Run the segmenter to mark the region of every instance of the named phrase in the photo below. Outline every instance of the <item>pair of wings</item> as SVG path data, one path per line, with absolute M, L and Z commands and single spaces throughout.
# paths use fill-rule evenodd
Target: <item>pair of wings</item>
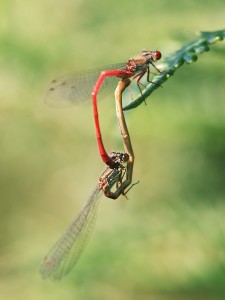
M 54 280 L 59 279 L 68 274 L 72 269 L 75 265 L 83 251 L 92 233 L 96 218 L 99 201 L 102 191 L 98 184 L 94 189 L 88 199 L 86 203 L 80 212 L 75 218 L 59 240 L 56 243 L 49 252 L 44 258 L 40 270 L 41 276 L 44 278 L 49 278 Z M 124 170 L 115 170 L 109 174 L 110 167 L 107 167 L 100 176 L 102 177 L 106 175 L 104 174 L 108 174 L 107 180 L 110 191 L 116 184 L 123 174 Z
M 91 100 L 91 93 L 94 85 L 99 77 L 101 72 L 105 70 L 113 70 L 117 69 L 119 70 L 123 69 L 126 65 L 126 63 L 121 63 L 119 64 L 111 65 L 100 69 L 94 70 L 88 70 L 83 72 L 67 74 L 52 80 L 47 89 L 45 96 L 45 100 L 49 105 L 54 106 L 60 106 L 64 107 L 84 102 L 84 101 Z M 104 81 L 103 85 L 99 92 L 101 97 L 105 96 L 111 91 L 115 89 L 116 83 L 120 80 L 116 77 L 106 77 Z

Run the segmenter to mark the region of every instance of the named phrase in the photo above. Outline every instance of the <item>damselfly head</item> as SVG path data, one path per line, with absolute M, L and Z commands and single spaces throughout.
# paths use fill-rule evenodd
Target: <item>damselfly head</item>
M 114 152 L 109 153 L 110 158 L 116 162 L 123 163 L 123 162 L 127 162 L 129 159 L 129 154 L 126 153 L 113 151 Z
M 153 51 L 145 50 L 141 52 L 141 55 L 147 59 L 152 59 L 150 60 L 156 61 L 160 59 L 161 57 L 161 52 L 157 50 L 155 51 Z

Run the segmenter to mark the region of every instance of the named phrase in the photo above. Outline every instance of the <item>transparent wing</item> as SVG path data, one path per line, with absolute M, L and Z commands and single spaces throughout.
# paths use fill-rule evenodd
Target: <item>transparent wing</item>
M 53 80 L 52 80 L 47 89 L 45 96 L 45 100 L 49 105 L 54 106 L 63 106 L 61 107 L 69 106 L 74 104 L 83 102 L 89 99 L 91 102 L 91 95 L 92 89 L 98 78 L 100 74 L 103 70 L 118 69 L 122 69 L 127 64 L 123 63 L 112 65 L 99 69 L 95 70 L 90 70 L 78 73 L 64 75 Z M 100 90 L 100 96 L 104 97 L 111 89 L 111 88 L 115 89 L 116 83 L 119 79 L 115 77 L 107 77 L 104 81 L 102 88 Z
M 74 266 L 78 260 L 84 249 L 91 235 L 94 226 L 99 199 L 102 192 L 99 189 L 97 185 L 79 214 L 72 223 L 67 229 L 63 235 L 57 242 L 53 247 L 48 254 L 44 259 L 40 269 L 40 273 L 43 278 L 60 279 L 64 276 L 69 273 Z

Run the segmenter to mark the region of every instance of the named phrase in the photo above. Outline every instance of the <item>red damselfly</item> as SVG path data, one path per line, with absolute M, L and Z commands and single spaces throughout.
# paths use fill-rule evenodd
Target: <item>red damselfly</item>
M 162 73 L 155 65 L 154 62 L 158 61 L 161 57 L 161 52 L 157 50 L 155 51 L 143 50 L 138 56 L 134 56 L 125 63 L 120 64 L 116 64 L 112 66 L 103 68 L 96 71 L 90 71 L 86 73 L 74 74 L 66 75 L 55 79 L 51 82 L 46 94 L 46 101 L 55 105 L 59 105 L 65 102 L 68 104 L 72 104 L 81 102 L 88 98 L 92 95 L 92 99 L 96 134 L 97 141 L 100 155 L 104 163 L 112 167 L 115 162 L 110 157 L 105 149 L 102 138 L 99 121 L 97 102 L 97 94 L 106 87 L 109 86 L 112 78 L 131 79 L 131 81 L 135 80 L 140 92 L 143 85 L 140 80 L 147 72 L 147 82 L 150 82 L 150 64 L 155 68 L 157 72 Z

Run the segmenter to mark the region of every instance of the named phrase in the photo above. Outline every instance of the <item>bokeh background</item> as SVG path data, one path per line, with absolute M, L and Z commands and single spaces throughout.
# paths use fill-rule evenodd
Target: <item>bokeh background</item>
M 9 300 L 40 299 L 122 300 L 131 299 L 222 299 L 225 294 L 225 79 L 225 42 L 212 46 L 210 52 L 202 54 L 196 63 L 182 66 L 168 82 L 148 99 L 147 104 L 125 113 L 127 120 L 136 157 L 134 172 L 134 181 L 141 180 L 129 193 L 129 201 L 122 197 L 115 202 L 102 197 L 95 230 L 86 250 L 73 272 L 61 282 L 43 281 L 37 271 L 42 258 L 78 212 L 95 185 L 103 166 L 98 154 L 94 133 L 91 106 L 87 105 L 63 109 L 49 107 L 42 101 L 48 82 L 57 75 L 124 61 L 146 48 L 160 50 L 164 56 L 178 49 L 185 43 L 195 39 L 196 31 L 209 31 L 224 29 L 225 4 L 223 0 L 155 1 L 47 0 L 31 1 L 1 0 L 0 7 L 0 165 L 0 298 Z M 104 139 L 108 150 L 122 148 L 115 112 L 114 100 L 112 96 L 99 103 Z

